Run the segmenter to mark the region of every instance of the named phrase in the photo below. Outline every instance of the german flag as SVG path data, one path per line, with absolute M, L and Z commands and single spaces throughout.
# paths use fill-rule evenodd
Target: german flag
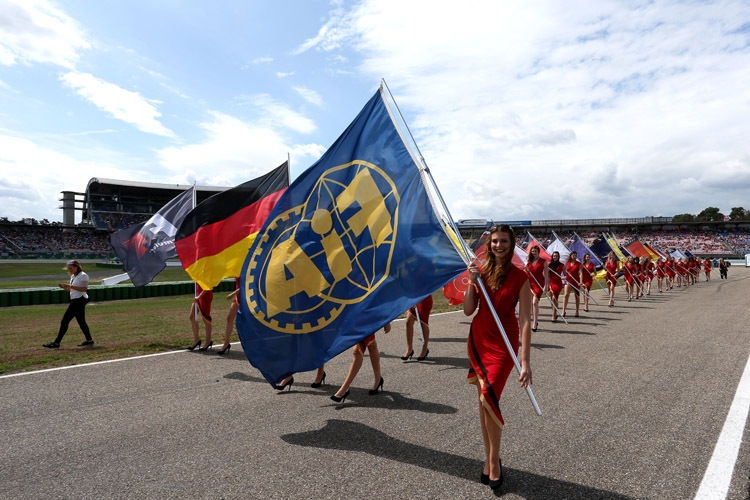
M 214 195 L 202 202 L 188 214 L 178 229 L 175 244 L 180 261 L 190 277 L 204 289 L 211 289 L 220 283 L 223 278 L 239 276 L 246 256 L 257 234 L 279 198 L 289 185 L 288 161 L 265 175 Z

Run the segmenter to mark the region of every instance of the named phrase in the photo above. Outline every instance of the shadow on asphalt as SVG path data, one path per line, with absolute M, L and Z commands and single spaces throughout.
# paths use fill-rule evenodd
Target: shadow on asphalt
M 416 411 L 433 414 L 454 414 L 458 412 L 457 408 L 444 404 L 422 401 L 417 399 L 404 396 L 397 392 L 392 392 L 385 390 L 381 392 L 376 396 L 370 396 L 367 389 L 351 389 L 350 395 L 346 399 L 343 404 L 330 401 L 330 406 L 335 406 L 336 410 L 342 410 L 350 407 L 365 408 L 373 408 L 393 410 L 407 410 Z M 321 393 L 321 395 L 330 396 L 330 393 Z
M 484 462 L 458 455 L 417 445 L 396 439 L 378 430 L 361 423 L 335 419 L 330 419 L 322 429 L 298 433 L 285 434 L 279 437 L 288 444 L 324 449 L 331 449 L 367 453 L 374 456 L 423 468 L 476 483 Z M 630 500 L 630 497 L 607 491 L 539 475 L 516 469 L 504 467 L 503 472 L 506 476 L 500 494 L 513 493 L 528 500 L 554 498 Z
M 223 376 L 223 378 L 242 381 L 245 382 L 261 382 L 265 384 L 269 384 L 264 378 L 260 377 L 251 376 L 241 372 L 233 372 Z
M 569 334 L 576 335 L 583 335 L 596 336 L 596 333 L 592 332 L 582 331 L 573 330 L 561 329 L 556 329 L 558 330 L 553 330 L 549 332 L 551 333 L 558 334 L 571 335 Z
M 429 355 L 427 359 L 418 362 L 415 358 L 413 358 L 407 361 L 403 361 L 404 364 L 410 364 L 417 363 L 435 366 L 445 366 L 450 368 L 463 369 L 468 370 L 470 365 L 467 357 L 442 357 Z M 399 356 L 381 353 L 381 359 L 384 358 L 398 359 L 401 361 Z M 434 340 L 430 339 L 430 343 Z M 466 342 L 465 338 L 462 342 Z
M 565 347 L 551 344 L 533 343 L 532 341 L 531 346 L 531 347 L 537 349 L 542 350 L 542 351 L 546 349 L 565 349 Z
M 429 341 L 430 343 L 437 342 L 446 342 L 465 343 L 467 342 L 467 338 L 466 336 L 464 337 L 430 337 Z M 468 330 L 467 332 L 467 337 L 468 335 Z
M 331 401 L 329 406 L 336 406 L 336 410 L 352 407 L 374 408 L 398 410 L 409 410 L 435 414 L 454 414 L 458 412 L 457 408 L 439 403 L 427 402 L 404 396 L 399 393 L 384 390 L 376 396 L 370 396 L 367 389 L 352 388 L 350 394 L 343 404 L 337 404 Z M 301 394 L 330 397 L 337 386 L 326 384 L 319 389 L 313 389 L 305 390 L 310 384 L 295 385 L 288 390 L 278 392 L 278 396 L 286 396 L 290 394 Z M 251 376 L 241 372 L 232 372 L 223 377 L 227 379 L 268 384 L 264 378 Z

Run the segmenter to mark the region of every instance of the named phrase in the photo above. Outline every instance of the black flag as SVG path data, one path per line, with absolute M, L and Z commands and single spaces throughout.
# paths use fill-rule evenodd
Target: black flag
M 110 237 L 110 242 L 114 250 L 123 263 L 123 267 L 136 287 L 145 286 L 166 266 L 167 259 L 177 257 L 177 253 L 175 245 L 175 236 L 178 228 L 186 216 L 193 208 L 194 187 L 191 187 L 170 201 L 147 221 L 113 233 Z

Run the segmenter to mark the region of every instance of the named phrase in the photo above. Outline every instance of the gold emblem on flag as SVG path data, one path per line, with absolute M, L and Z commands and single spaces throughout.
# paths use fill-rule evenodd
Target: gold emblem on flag
M 315 332 L 334 321 L 348 305 L 359 303 L 377 288 L 389 274 L 397 230 L 399 195 L 394 183 L 381 168 L 368 162 L 357 160 L 326 170 L 318 179 L 305 202 L 278 215 L 267 227 L 253 253 L 247 269 L 245 299 L 251 313 L 260 322 L 277 331 L 294 334 Z

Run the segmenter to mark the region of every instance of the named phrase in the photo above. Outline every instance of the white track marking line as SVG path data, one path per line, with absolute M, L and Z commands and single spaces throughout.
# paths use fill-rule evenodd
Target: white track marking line
M 722 500 L 726 499 L 731 482 L 750 408 L 750 358 L 749 356 L 744 371 L 737 388 L 735 396 L 704 476 L 694 500 Z
M 182 348 L 181 350 L 164 352 L 152 354 L 109 360 L 72 365 L 17 373 L 0 376 L 0 379 L 50 372 L 68 369 L 87 367 L 97 365 L 120 362 L 166 355 L 189 352 Z M 463 312 L 459 310 L 433 314 L 429 316 L 438 316 L 448 314 L 453 314 L 459 312 Z M 391 321 L 394 322 L 405 321 L 404 317 Z M 240 342 L 234 342 L 231 344 L 240 344 Z

